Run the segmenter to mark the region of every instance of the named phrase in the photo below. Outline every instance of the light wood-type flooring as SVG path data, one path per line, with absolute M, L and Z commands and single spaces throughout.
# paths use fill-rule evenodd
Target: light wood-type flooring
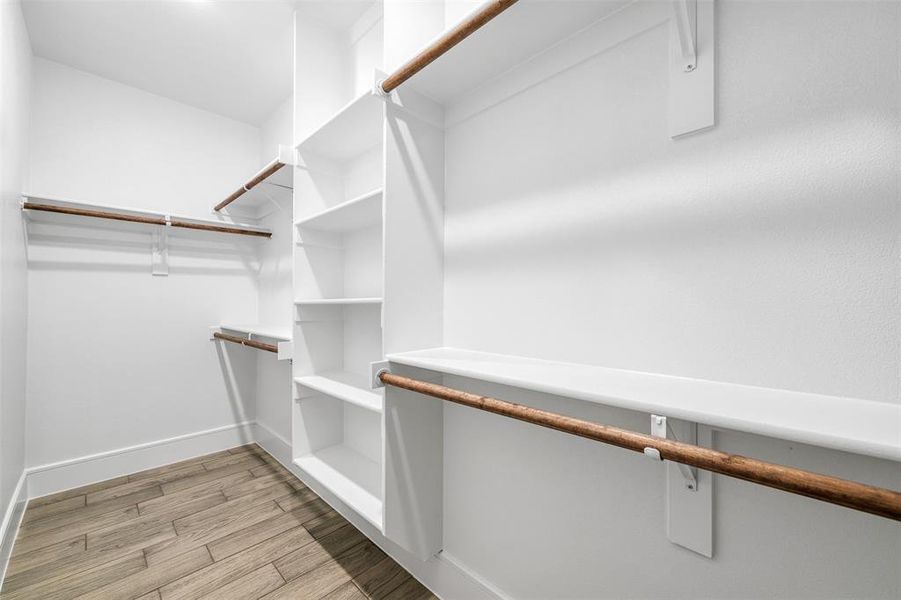
M 362 600 L 367 598 L 391 600 L 424 600 L 435 596 L 258 446 L 252 444 L 29 501 L 0 594 L 1 600 L 126 599 L 155 600 L 214 599 L 221 600 L 296 599 Z

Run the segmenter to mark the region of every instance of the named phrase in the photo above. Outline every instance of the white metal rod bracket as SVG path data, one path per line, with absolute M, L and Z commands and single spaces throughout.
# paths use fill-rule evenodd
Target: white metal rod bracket
M 151 261 L 152 275 L 157 276 L 168 276 L 169 272 L 168 247 L 168 232 L 166 226 L 155 227 L 152 236 L 152 242 Z M 167 226 L 170 218 L 166 216 Z
M 389 372 L 389 365 L 388 361 L 377 361 L 371 363 L 371 388 L 374 389 L 384 388 L 384 385 L 380 379 L 380 375 L 384 372 Z
M 671 0 L 672 7 L 668 101 L 668 125 L 670 137 L 674 138 L 705 130 L 715 125 L 715 0 Z
M 709 558 L 713 557 L 713 475 L 708 471 L 693 468 L 671 461 L 665 461 L 666 491 L 666 536 L 672 542 Z M 709 447 L 713 447 L 713 432 L 709 426 L 700 426 L 696 423 L 673 419 L 660 415 L 651 415 L 651 434 L 656 437 L 674 439 L 682 442 Z M 652 448 L 646 448 L 644 454 L 649 454 Z
M 693 444 L 697 444 L 697 425 L 694 423 L 687 423 L 685 428 L 688 432 L 687 439 L 679 439 L 675 434 L 668 422 L 667 417 L 658 415 L 652 415 L 651 434 L 656 437 L 674 439 L 686 443 Z M 678 467 L 685 481 L 685 488 L 692 491 L 697 491 L 698 487 L 697 468 L 688 466 L 680 463 L 675 463 Z M 647 455 L 647 448 L 645 452 Z

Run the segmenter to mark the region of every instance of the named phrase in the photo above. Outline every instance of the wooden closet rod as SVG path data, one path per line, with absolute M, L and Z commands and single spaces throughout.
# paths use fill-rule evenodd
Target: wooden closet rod
M 265 167 L 246 183 L 221 202 L 214 207 L 214 211 L 220 211 L 248 191 L 249 191 L 273 174 L 282 168 L 285 164 L 276 159 Z
M 218 339 L 270 352 L 277 353 L 278 351 L 277 345 L 266 343 L 218 332 L 214 332 L 213 336 Z
M 377 376 L 385 384 L 578 436 L 642 453 L 647 449 L 657 450 L 661 458 L 796 494 L 895 520 L 901 522 L 901 493 L 889 489 L 881 488 L 719 451 L 582 420 L 485 396 L 478 395 L 384 371 Z
M 164 217 L 160 216 L 147 216 L 133 215 L 126 213 L 118 213 L 114 212 L 44 204 L 26 201 L 22 204 L 24 209 L 58 213 L 114 220 L 159 225 L 166 225 L 166 221 Z
M 199 223 L 172 218 L 170 218 L 169 225 L 174 227 L 226 233 L 271 238 L 272 233 L 267 231 L 260 231 L 215 224 Z
M 253 236 L 271 238 L 271 232 L 254 230 L 224 225 L 199 223 L 171 217 L 168 222 L 164 216 L 144 216 L 115 212 L 38 203 L 26 201 L 22 205 L 24 209 L 41 211 L 113 220 L 183 228 Z
M 381 88 L 385 93 L 389 93 L 441 56 L 456 45 L 518 1 L 516 0 L 493 0 L 435 41 L 428 47 L 398 69 L 381 82 Z

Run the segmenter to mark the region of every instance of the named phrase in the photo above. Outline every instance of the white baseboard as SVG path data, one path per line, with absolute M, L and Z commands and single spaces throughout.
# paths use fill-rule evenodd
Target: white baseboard
M 254 423 L 254 433 L 256 442 L 280 463 L 290 469 L 293 457 L 292 458 L 291 446 L 290 442 L 263 424 L 258 421 Z
M 53 463 L 28 468 L 24 471 L 27 476 L 28 498 L 34 498 L 168 464 L 241 445 L 255 441 L 254 423 L 248 422 L 188 434 Z
M 26 482 L 27 478 L 27 473 L 23 471 L 12 494 L 0 525 L 0 583 L 4 579 L 8 563 L 28 499 Z

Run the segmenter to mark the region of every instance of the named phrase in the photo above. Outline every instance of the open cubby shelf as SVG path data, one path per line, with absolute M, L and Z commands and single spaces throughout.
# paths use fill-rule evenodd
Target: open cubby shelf
M 328 305 L 332 306 L 349 305 L 377 305 L 383 302 L 383 298 L 373 297 L 365 297 L 363 298 L 329 298 L 309 299 L 297 300 L 295 304 L 302 305 Z
M 338 163 L 346 161 L 381 143 L 383 132 L 384 101 L 370 91 L 365 91 L 342 108 L 320 127 L 296 146 L 302 157 L 312 155 Z
M 327 371 L 316 375 L 303 376 L 295 378 L 295 382 L 299 385 L 319 393 L 333 397 L 374 412 L 382 413 L 383 391 L 370 389 L 370 383 L 367 377 L 354 373 L 343 371 Z
M 376 189 L 301 220 L 296 223 L 297 227 L 336 233 L 344 233 L 378 225 L 382 218 L 382 189 Z
M 346 504 L 378 528 L 382 529 L 382 501 L 380 492 L 381 482 L 381 465 L 343 444 L 336 444 L 299 457 L 294 460 L 296 465 L 342 500 Z

